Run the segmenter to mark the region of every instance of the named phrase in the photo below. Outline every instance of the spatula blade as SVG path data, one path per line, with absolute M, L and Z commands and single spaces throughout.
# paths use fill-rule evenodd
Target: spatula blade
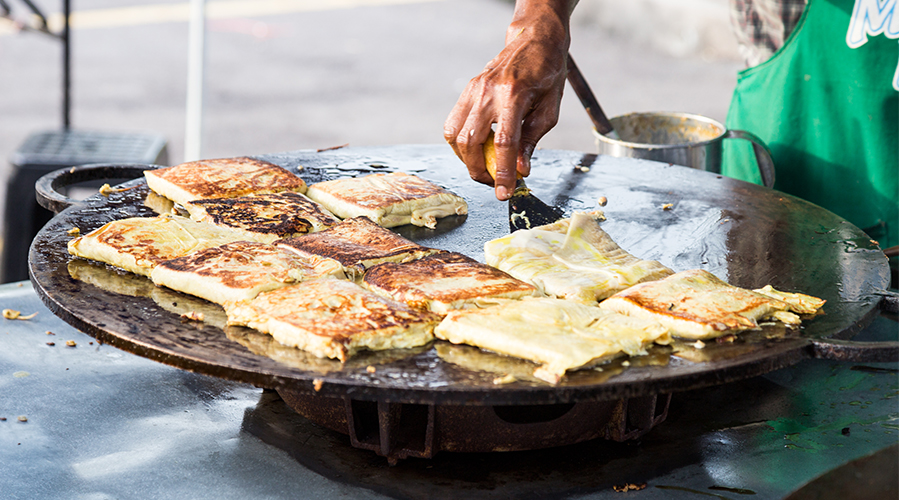
M 516 187 L 509 201 L 509 219 L 510 233 L 522 229 L 527 229 L 555 222 L 564 217 L 564 212 L 559 208 L 548 205 L 532 194 L 525 184 L 524 180 L 519 174 L 516 183 Z M 491 131 L 483 147 L 487 172 L 495 179 L 496 175 L 496 154 L 494 140 L 494 133 Z
M 532 194 L 524 184 L 523 180 L 519 179 L 517 186 L 509 202 L 509 218 L 510 232 L 522 229 L 528 229 L 556 222 L 564 217 L 564 212 L 557 207 L 548 205 Z

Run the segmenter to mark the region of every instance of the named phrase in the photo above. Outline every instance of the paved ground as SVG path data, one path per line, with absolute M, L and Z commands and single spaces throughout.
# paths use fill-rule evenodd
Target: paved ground
M 466 82 L 500 49 L 513 4 L 500 0 L 355 0 L 349 1 L 265 0 L 210 3 L 251 6 L 208 22 L 206 98 L 203 156 L 212 157 L 325 147 L 347 143 L 358 145 L 442 142 L 442 123 Z M 161 13 L 187 3 L 162 0 L 75 0 L 72 7 L 95 25 L 73 28 L 72 125 L 78 129 L 152 131 L 168 137 L 171 162 L 182 161 L 185 123 L 187 22 L 177 16 L 169 21 L 134 8 L 154 3 Z M 584 16 L 575 28 L 572 52 L 609 116 L 640 110 L 680 110 L 723 119 L 739 63 L 732 60 L 705 61 L 697 57 L 677 58 L 628 39 L 627 33 L 606 34 Z M 0 159 L 7 170 L 9 156 L 28 134 L 61 126 L 61 44 L 39 33 L 0 34 Z M 560 124 L 540 146 L 590 151 L 593 147 L 589 122 L 572 91 L 566 95 Z M 37 1 L 47 12 L 59 11 L 59 1 Z M 267 3 L 277 14 L 254 16 Z M 18 0 L 10 1 L 17 13 L 25 13 L 25 5 Z

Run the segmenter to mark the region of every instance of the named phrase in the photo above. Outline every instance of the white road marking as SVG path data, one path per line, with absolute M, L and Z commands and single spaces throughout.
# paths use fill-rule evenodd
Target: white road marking
M 359 7 L 386 6 L 434 2 L 443 0 L 217 0 L 211 0 L 206 3 L 206 19 L 222 19 L 267 16 L 280 14 L 348 9 Z M 109 28 L 167 23 L 187 22 L 189 18 L 189 2 L 172 4 L 157 4 L 93 10 L 73 11 L 70 17 L 70 26 L 72 30 Z M 59 12 L 47 15 L 49 29 L 56 33 L 61 31 L 63 24 L 63 14 Z M 0 17 L 0 36 L 13 34 L 19 31 L 14 22 Z

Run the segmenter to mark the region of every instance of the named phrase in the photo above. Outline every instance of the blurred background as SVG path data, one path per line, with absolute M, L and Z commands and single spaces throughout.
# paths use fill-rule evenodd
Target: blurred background
M 342 146 L 443 143 L 442 123 L 469 79 L 501 50 L 513 7 L 512 0 L 210 0 L 206 2 L 204 85 L 200 157 L 212 158 Z M 636 111 L 686 111 L 724 120 L 741 61 L 731 30 L 726 0 L 581 0 L 573 18 L 571 52 L 609 117 Z M 163 138 L 167 165 L 184 162 L 187 110 L 189 1 L 185 0 L 70 0 L 70 126 L 75 132 L 145 134 Z M 10 213 L 31 200 L 10 180 L 29 158 L 18 154 L 33 135 L 63 129 L 63 46 L 59 39 L 35 30 L 42 25 L 25 0 L 1 0 L 0 7 L 8 14 L 0 20 L 0 173 L 6 181 L 0 204 Z M 566 88 L 559 125 L 538 145 L 544 148 L 595 151 L 590 121 L 573 92 Z M 62 30 L 63 0 L 30 0 L 45 15 L 50 33 Z M 6 203 L 7 190 L 15 193 L 14 203 Z M 5 240 L 19 236 L 5 231 Z

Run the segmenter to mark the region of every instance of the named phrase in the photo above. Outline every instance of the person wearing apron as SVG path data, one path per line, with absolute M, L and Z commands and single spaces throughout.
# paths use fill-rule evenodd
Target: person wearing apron
M 784 28 L 795 27 L 771 58 L 740 73 L 727 118 L 727 127 L 749 131 L 761 137 L 771 149 L 776 169 L 776 189 L 816 203 L 857 225 L 885 248 L 899 244 L 899 93 L 899 42 L 899 0 L 810 0 L 804 9 L 798 0 L 762 0 L 785 15 Z M 495 183 L 485 171 L 482 146 L 494 124 L 496 129 L 497 171 L 496 198 L 507 199 L 511 194 L 516 172 L 528 175 L 530 155 L 539 139 L 555 125 L 566 75 L 565 60 L 570 40 L 569 19 L 577 0 L 517 0 L 503 51 L 473 78 L 446 120 L 444 136 L 477 182 Z M 761 183 L 749 145 L 727 140 L 725 151 L 723 174 L 747 181 Z M 747 0 L 731 0 L 735 10 L 754 2 Z
M 747 130 L 759 136 L 770 147 L 776 170 L 775 189 L 797 196 L 832 211 L 862 229 L 883 248 L 899 245 L 899 69 L 899 8 L 896 0 L 809 0 L 797 24 L 783 44 L 768 60 L 740 72 L 726 120 L 728 128 Z M 751 182 L 762 183 L 750 148 L 727 140 L 722 174 Z

